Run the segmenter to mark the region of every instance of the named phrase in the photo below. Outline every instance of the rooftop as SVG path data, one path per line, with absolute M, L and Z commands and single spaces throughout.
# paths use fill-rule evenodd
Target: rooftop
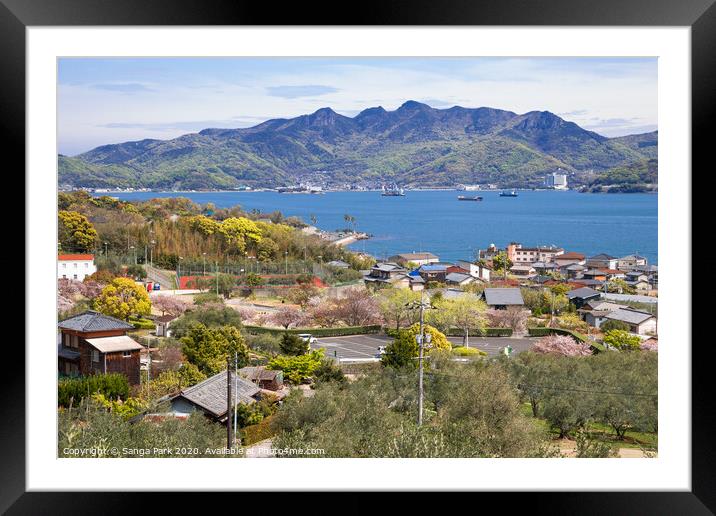
M 182 397 L 215 417 L 219 417 L 227 413 L 227 372 L 223 371 L 193 386 L 183 390 L 175 397 Z M 232 404 L 246 403 L 249 404 L 257 401 L 252 397 L 260 392 L 260 389 L 253 383 L 243 378 L 232 375 Z M 236 388 L 238 383 L 238 393 Z
M 600 253 L 589 258 L 589 260 L 613 260 L 617 259 L 616 257 L 609 255 L 605 253 Z
M 491 306 L 500 305 L 524 305 L 522 294 L 519 288 L 485 288 L 484 293 L 486 303 Z
M 597 296 L 601 296 L 600 292 L 588 287 L 578 288 L 567 292 L 567 297 L 571 300 L 577 298 L 585 299 L 591 297 Z
M 89 332 L 119 330 L 127 330 L 134 329 L 133 325 L 119 319 L 105 315 L 95 311 L 90 310 L 64 320 L 58 322 L 58 327 L 62 329 L 72 330 L 80 332 Z
M 144 347 L 126 335 L 117 336 L 105 337 L 86 339 L 87 342 L 102 353 L 110 353 L 124 351 L 140 350 Z
M 417 253 L 403 253 L 396 255 L 398 257 L 402 259 L 410 261 L 417 260 L 437 260 L 438 256 L 428 252 L 421 252 Z
M 640 324 L 649 319 L 654 317 L 653 314 L 630 308 L 619 308 L 608 313 L 605 317 L 608 319 L 626 322 L 632 324 Z
M 94 260 L 94 255 L 92 254 L 61 254 L 57 256 L 59 261 L 79 261 Z

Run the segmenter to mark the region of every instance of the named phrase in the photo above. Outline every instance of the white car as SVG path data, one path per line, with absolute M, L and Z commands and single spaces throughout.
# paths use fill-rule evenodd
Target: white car
M 308 345 L 313 344 L 317 342 L 317 339 L 311 334 L 298 334 L 298 337 L 302 339 L 304 342 L 308 342 L 310 344 Z

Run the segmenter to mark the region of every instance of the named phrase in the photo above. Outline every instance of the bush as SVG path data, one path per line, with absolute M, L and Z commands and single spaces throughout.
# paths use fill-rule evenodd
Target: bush
M 609 330 L 604 337 L 604 343 L 617 349 L 626 351 L 637 350 L 640 348 L 641 340 L 638 336 L 623 330 Z
M 536 337 L 542 337 L 550 335 L 565 335 L 570 336 L 580 342 L 585 342 L 588 340 L 586 336 L 578 332 L 570 330 L 560 328 L 540 327 L 533 327 L 528 329 L 529 336 Z
M 329 359 L 324 359 L 314 373 L 314 378 L 317 383 L 327 383 L 334 382 L 342 385 L 347 382 L 346 378 L 340 367 L 335 364 Z
M 295 328 L 286 330 L 282 329 L 247 325 L 243 327 L 250 334 L 258 335 L 259 334 L 269 334 L 277 336 L 287 333 L 294 334 L 309 333 L 316 337 L 331 337 L 379 333 L 381 330 L 381 325 L 372 325 L 348 327 L 326 328 Z
M 309 343 L 296 335 L 285 332 L 281 338 L 279 346 L 282 354 L 296 356 L 303 355 L 309 351 Z
M 474 356 L 476 355 L 481 356 L 485 356 L 488 354 L 483 351 L 476 348 L 461 346 L 459 346 L 452 349 L 452 353 L 459 356 Z
M 137 329 L 144 329 L 155 330 L 155 322 L 151 320 L 142 318 L 138 318 L 130 317 L 128 322 L 133 325 Z
M 96 393 L 102 394 L 105 398 L 114 400 L 119 399 L 127 400 L 129 393 L 129 384 L 126 376 L 119 373 L 112 373 L 104 375 L 96 375 L 85 377 L 60 379 L 58 383 L 58 405 L 64 407 L 68 407 L 72 401 L 74 406 L 78 406 L 81 400 Z
M 300 384 L 311 378 L 322 362 L 324 351 L 322 349 L 298 356 L 290 356 L 280 355 L 270 360 L 267 366 L 268 369 L 275 370 L 282 370 L 287 381 L 294 384 Z
M 195 305 L 212 304 L 223 304 L 224 300 L 222 296 L 220 296 L 213 292 L 205 292 L 194 295 L 193 301 Z
M 268 333 L 260 333 L 262 334 L 253 335 L 249 334 L 246 338 L 247 344 L 250 349 L 255 351 L 274 354 L 280 353 L 280 340 L 276 335 Z
M 277 434 L 277 429 L 275 428 L 273 416 L 270 416 L 265 418 L 258 424 L 247 426 L 240 430 L 243 445 L 248 446 L 272 437 Z
M 622 321 L 612 320 L 608 320 L 600 325 L 600 330 L 606 333 L 612 330 L 619 330 L 629 332 L 630 328 L 628 324 Z

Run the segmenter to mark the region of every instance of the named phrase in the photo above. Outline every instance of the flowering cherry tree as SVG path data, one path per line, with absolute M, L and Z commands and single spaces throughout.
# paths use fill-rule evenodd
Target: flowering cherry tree
M 291 306 L 284 306 L 280 308 L 270 316 L 270 322 L 286 329 L 293 325 L 297 326 L 305 320 L 305 314 L 300 310 Z
M 152 305 L 164 315 L 169 314 L 174 316 L 178 316 L 185 312 L 189 307 L 189 303 L 185 300 L 177 296 L 167 295 L 157 295 L 152 300 Z

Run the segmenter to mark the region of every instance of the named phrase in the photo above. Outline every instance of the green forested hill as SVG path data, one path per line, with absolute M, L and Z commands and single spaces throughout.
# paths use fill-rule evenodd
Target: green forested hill
M 395 181 L 405 186 L 451 186 L 461 183 L 496 183 L 502 186 L 539 186 L 545 173 L 561 168 L 572 174 L 577 184 L 584 172 L 597 173 L 656 157 L 657 132 L 611 139 L 586 130 L 547 111 L 535 111 L 520 115 L 499 109 L 455 107 L 441 110 L 410 100 L 390 113 L 381 107 L 366 109 L 351 119 L 326 108 L 296 118 L 270 120 L 251 128 L 235 129 L 209 129 L 170 140 L 147 140 L 102 146 L 75 157 L 59 156 L 59 183 L 80 187 L 117 187 L 187 189 L 228 189 L 240 186 L 269 187 L 290 185 L 302 180 L 325 185 L 374 185 Z

